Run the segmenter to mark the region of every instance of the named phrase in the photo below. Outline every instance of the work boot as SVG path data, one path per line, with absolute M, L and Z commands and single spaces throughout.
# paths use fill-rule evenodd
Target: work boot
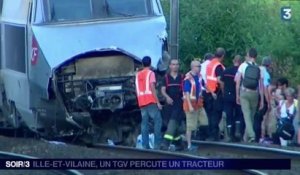
M 241 127 L 241 123 L 240 122 L 236 122 L 235 125 L 235 131 L 234 135 L 237 140 L 241 141 L 242 140 Z
M 225 140 L 227 142 L 234 142 L 234 139 L 232 130 L 232 126 L 230 125 L 231 126 L 227 126 L 226 130 L 227 128 L 227 136 Z
M 209 131 L 209 126 L 207 125 L 205 126 L 203 126 L 204 134 L 204 140 L 207 140 L 209 137 L 210 132 Z
M 199 130 L 194 130 L 196 131 L 192 131 L 191 139 L 194 140 L 198 140 L 199 132 Z
M 166 139 L 164 139 L 162 145 L 161 146 L 161 150 L 165 150 L 163 151 L 169 150 L 169 148 L 171 141 Z
M 182 142 L 182 138 L 178 139 L 180 140 L 173 141 L 173 143 L 175 146 L 175 151 L 180 151 L 184 150 L 184 145 L 185 147 L 183 140 Z
M 206 130 L 205 126 L 200 126 L 197 133 L 197 140 L 204 141 L 206 138 L 206 133 L 205 128 Z

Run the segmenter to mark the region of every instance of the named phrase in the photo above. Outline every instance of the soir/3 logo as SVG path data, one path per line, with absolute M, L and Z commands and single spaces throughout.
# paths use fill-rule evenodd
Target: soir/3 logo
M 6 161 L 5 163 L 5 167 L 8 168 L 29 168 L 30 166 L 30 161 Z
M 292 16 L 292 11 L 291 7 L 282 7 L 281 10 L 281 16 L 282 20 L 287 21 L 291 20 Z

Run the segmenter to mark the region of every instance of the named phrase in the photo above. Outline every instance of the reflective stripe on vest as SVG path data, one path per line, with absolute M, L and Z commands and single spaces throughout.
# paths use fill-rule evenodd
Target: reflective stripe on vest
M 178 74 L 179 77 L 180 75 L 180 84 L 174 84 L 176 83 L 170 84 L 169 81 L 169 77 L 171 77 L 171 75 L 167 74 L 165 76 L 166 88 L 174 86 L 179 86 L 181 91 L 182 91 L 183 87 L 183 82 L 184 78 L 182 74 Z
M 146 76 L 146 82 L 145 86 L 146 86 L 145 90 L 143 91 L 140 90 L 139 85 L 138 79 L 139 73 L 136 77 L 136 81 L 135 84 L 136 82 L 136 87 L 137 95 L 140 96 L 148 94 L 152 94 L 152 91 L 150 91 L 150 85 L 149 80 L 150 82 L 150 76 L 152 72 L 149 70 Z
M 215 92 L 218 86 L 218 81 L 217 77 L 215 73 L 216 69 L 220 64 L 224 70 L 224 66 L 219 62 L 220 61 L 216 58 L 214 59 L 208 64 L 206 72 L 207 88 L 211 91 Z
M 192 86 L 191 85 L 190 99 L 192 100 L 196 100 L 196 84 L 194 79 L 193 77 L 190 81 Z
M 203 107 L 203 101 L 200 95 L 202 90 L 201 84 L 202 86 L 202 79 L 200 74 L 199 76 L 199 83 L 198 81 L 200 87 L 199 88 L 199 99 L 196 98 L 196 83 L 194 78 L 189 74 L 187 74 L 185 80 L 189 80 L 190 81 L 192 86 L 191 85 L 191 90 L 189 95 L 190 95 L 191 104 L 196 111 L 202 107 Z M 190 112 L 189 104 L 188 104 L 186 96 L 186 93 L 183 93 L 183 108 L 185 112 Z
M 189 80 L 191 83 L 190 99 L 192 100 L 196 100 L 196 84 L 195 80 L 191 75 L 187 75 L 185 79 L 185 80 Z M 198 76 L 199 78 L 199 85 L 200 83 L 199 88 L 199 92 L 200 90 L 199 94 L 201 94 L 202 87 L 201 85 L 202 79 L 200 75 Z M 186 97 L 185 93 L 183 93 L 183 97 L 184 99 L 186 98 L 185 95 Z
M 150 78 L 152 73 L 153 73 L 152 71 L 148 69 L 145 69 L 137 73 L 135 82 L 136 88 L 137 97 L 138 101 L 138 104 L 140 107 L 145 106 L 152 103 L 156 103 L 156 100 L 150 88 Z

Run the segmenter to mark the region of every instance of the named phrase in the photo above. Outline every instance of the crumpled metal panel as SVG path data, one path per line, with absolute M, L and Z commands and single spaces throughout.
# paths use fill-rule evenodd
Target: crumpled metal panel
M 86 78 L 87 79 L 92 79 L 114 77 L 119 77 L 130 76 L 134 75 L 134 65 L 133 60 L 126 56 L 109 56 L 111 57 L 106 57 L 100 58 L 102 57 L 89 58 L 81 59 L 76 62 L 76 74 L 73 78 L 75 79 L 73 80 L 78 80 Z
M 144 18 L 140 18 L 128 20 L 89 22 L 91 23 L 78 23 L 54 25 L 38 25 L 32 27 L 34 34 L 43 53 L 51 68 L 54 69 L 58 67 L 66 61 L 77 55 L 95 50 L 108 49 L 121 49 L 135 56 L 139 60 L 145 56 L 150 56 L 152 59 L 152 65 L 155 69 L 162 56 L 162 38 L 166 36 L 165 32 L 166 26 L 165 18 L 161 16 L 158 17 Z

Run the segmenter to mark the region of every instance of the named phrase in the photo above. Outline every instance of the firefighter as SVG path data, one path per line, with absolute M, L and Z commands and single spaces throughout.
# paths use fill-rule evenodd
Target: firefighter
M 186 74 L 185 77 L 184 81 L 183 106 L 186 116 L 186 130 L 187 148 L 190 152 L 196 149 L 196 147 L 191 145 L 191 140 L 192 132 L 193 132 L 197 131 L 199 122 L 201 126 L 206 126 L 208 125 L 208 121 L 205 110 L 204 111 L 203 105 L 203 101 L 201 93 L 202 89 L 202 79 L 200 74 L 201 66 L 199 61 L 192 61 L 191 66 L 191 71 Z
M 220 79 L 222 75 L 225 68 L 221 62 L 223 61 L 225 54 L 225 50 L 222 48 L 218 48 L 216 51 L 215 56 L 207 66 L 206 73 L 206 80 L 207 82 L 206 87 L 208 92 L 207 103 L 210 105 L 208 113 L 209 119 L 209 125 L 211 133 L 211 138 L 213 141 L 217 141 L 220 139 L 219 126 L 220 121 L 222 117 L 223 105 L 222 90 L 223 92 L 223 85 Z
M 241 108 L 241 106 L 236 103 L 236 84 L 234 80 L 235 77 L 239 66 L 241 63 L 241 57 L 240 55 L 236 55 L 233 60 L 233 66 L 225 69 L 221 78 L 221 79 L 224 84 L 224 111 L 226 114 L 226 121 L 227 137 L 228 135 L 227 141 L 232 142 L 237 140 L 235 136 L 235 132 L 240 138 L 242 130 L 240 126 L 244 123 Z
M 171 59 L 170 62 L 169 66 L 169 70 L 170 72 L 166 74 L 162 84 L 161 92 L 165 99 L 167 104 L 164 107 L 165 113 L 169 118 L 167 129 L 167 130 L 164 135 L 164 139 L 163 148 L 161 149 L 168 150 L 172 150 L 174 147 L 170 147 L 170 144 L 174 144 L 176 146 L 175 148 L 176 150 L 181 149 L 181 144 L 180 129 L 180 125 L 184 117 L 184 112 L 182 106 L 183 105 L 182 94 L 183 81 L 184 77 L 183 75 L 179 73 L 179 61 L 176 59 Z
M 161 131 L 162 124 L 162 120 L 160 111 L 162 108 L 162 106 L 159 101 L 157 95 L 155 87 L 156 80 L 154 72 L 150 70 L 151 63 L 151 59 L 149 56 L 145 56 L 142 60 L 142 63 L 144 68 L 140 71 L 137 73 L 136 78 L 135 85 L 136 83 L 136 90 L 138 102 L 139 107 L 140 107 L 142 119 L 141 125 L 142 139 L 142 145 L 144 149 L 149 149 L 149 125 L 148 127 L 149 117 L 153 118 L 154 124 L 154 149 L 160 149 Z

